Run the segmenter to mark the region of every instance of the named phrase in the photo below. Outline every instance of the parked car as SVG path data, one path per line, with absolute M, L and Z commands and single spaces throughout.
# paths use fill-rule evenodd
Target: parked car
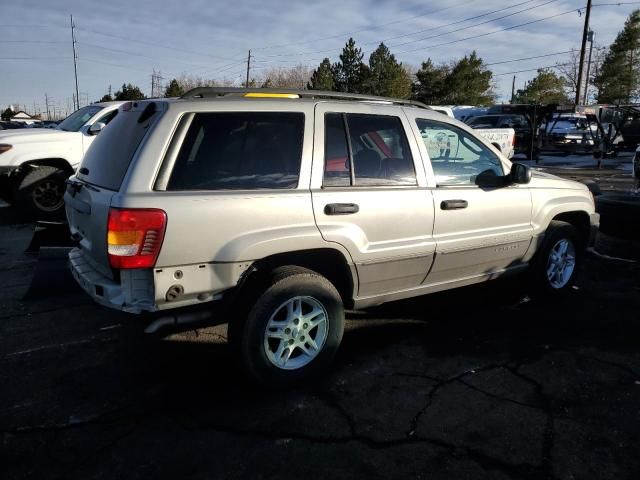
M 558 151 L 566 153 L 579 153 L 592 152 L 599 143 L 601 136 L 597 124 L 589 121 L 586 115 L 571 113 L 564 113 L 560 114 L 555 114 L 550 118 L 545 127 L 546 140 L 545 147 Z
M 508 158 L 511 159 L 515 152 L 516 137 L 515 136 L 516 133 L 514 129 L 508 126 L 497 126 L 480 127 L 476 128 L 477 133 L 481 135 L 488 140 L 495 147 Z M 454 119 L 454 110 L 450 107 L 442 106 L 429 106 L 432 110 L 446 115 Z M 425 137 L 423 133 L 423 140 Z
M 157 312 L 149 331 L 165 323 L 182 324 L 213 311 L 214 303 L 224 308 L 224 319 L 229 320 L 229 341 L 244 370 L 256 381 L 268 385 L 287 385 L 325 369 L 337 351 L 343 334 L 345 308 L 362 308 L 475 283 L 520 272 L 529 272 L 534 291 L 556 297 L 571 291 L 585 249 L 599 223 L 588 187 L 510 162 L 469 126 L 413 102 L 332 92 L 198 88 L 177 99 L 155 99 L 123 104 L 109 127 L 96 139 L 67 188 L 65 199 L 70 231 L 78 246 L 69 253 L 71 271 L 80 286 L 99 304 L 129 313 Z M 449 140 L 438 143 L 422 141 L 422 132 L 440 132 Z
M 507 128 L 511 128 L 515 131 L 514 150 L 515 154 L 523 153 L 526 154 L 531 150 L 531 129 L 526 119 L 523 115 L 513 114 L 487 114 L 468 118 L 465 122 L 471 127 L 479 130 L 484 129 Z
M 0 121 L 0 130 L 9 130 L 25 128 L 25 125 L 19 122 L 4 121 Z
M 124 102 L 104 102 L 90 105 L 79 109 L 60 123 L 57 129 L 42 128 L 13 130 L 0 132 L 0 192 L 6 201 L 41 219 L 62 218 L 64 214 L 63 196 L 65 188 L 65 180 L 72 175 L 97 134 L 111 121 L 118 112 L 118 107 Z

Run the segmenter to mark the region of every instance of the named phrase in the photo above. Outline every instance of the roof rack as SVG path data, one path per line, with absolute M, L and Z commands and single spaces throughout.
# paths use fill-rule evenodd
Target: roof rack
M 277 88 L 242 88 L 220 87 L 197 87 L 188 91 L 181 96 L 180 99 L 211 98 L 241 96 L 248 94 L 289 94 L 296 95 L 300 98 L 321 99 L 352 100 L 375 102 L 386 103 L 398 105 L 412 106 L 431 110 L 431 108 L 423 103 L 418 101 L 352 93 L 314 90 L 281 89 Z

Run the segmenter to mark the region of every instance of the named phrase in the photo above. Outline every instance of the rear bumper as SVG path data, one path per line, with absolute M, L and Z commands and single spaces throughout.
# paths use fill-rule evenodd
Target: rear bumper
M 119 283 L 105 276 L 93 267 L 91 263 L 86 259 L 81 249 L 75 247 L 69 254 L 69 265 L 72 274 L 78 284 L 95 302 L 106 307 L 130 313 L 152 312 L 156 310 L 153 293 L 153 283 L 152 272 L 145 270 L 128 270 L 122 276 Z

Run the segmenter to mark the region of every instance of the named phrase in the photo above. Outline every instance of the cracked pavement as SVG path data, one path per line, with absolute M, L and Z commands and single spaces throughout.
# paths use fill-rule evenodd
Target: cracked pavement
M 40 478 L 206 478 L 255 479 L 303 477 L 334 478 L 514 479 L 636 479 L 640 477 L 640 348 L 640 265 L 589 255 L 577 289 L 561 304 L 528 301 L 517 279 L 451 291 L 383 306 L 363 312 L 349 312 L 343 345 L 329 374 L 286 392 L 262 391 L 245 384 L 230 358 L 225 324 L 155 339 L 142 336 L 133 318 L 94 306 L 75 285 L 65 267 L 64 250 L 55 247 L 55 234 L 39 251 L 25 253 L 33 234 L 33 226 L 7 223 L 0 224 L 0 471 L 5 479 Z

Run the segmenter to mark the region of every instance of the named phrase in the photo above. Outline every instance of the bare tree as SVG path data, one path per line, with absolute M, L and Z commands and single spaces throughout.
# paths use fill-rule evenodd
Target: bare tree
M 566 79 L 566 92 L 569 98 L 575 98 L 577 87 L 578 76 L 580 57 L 580 50 L 574 49 L 570 52 L 568 60 L 561 62 L 556 62 L 556 70 Z M 585 78 L 586 87 L 590 98 L 595 93 L 594 82 L 605 55 L 604 47 L 594 45 L 591 57 L 591 65 L 589 73 L 589 78 Z M 587 61 L 589 52 L 587 50 L 587 57 L 585 58 L 584 73 L 586 77 Z
M 184 74 L 177 78 L 177 82 L 185 92 L 193 88 L 200 87 L 230 87 L 234 85 L 234 80 L 224 78 L 222 79 L 208 78 L 201 76 Z
M 266 69 L 264 73 L 261 76 L 261 84 L 266 87 L 274 87 L 298 89 L 304 89 L 309 81 L 313 72 L 313 68 L 300 64 L 293 67 L 278 67 Z

